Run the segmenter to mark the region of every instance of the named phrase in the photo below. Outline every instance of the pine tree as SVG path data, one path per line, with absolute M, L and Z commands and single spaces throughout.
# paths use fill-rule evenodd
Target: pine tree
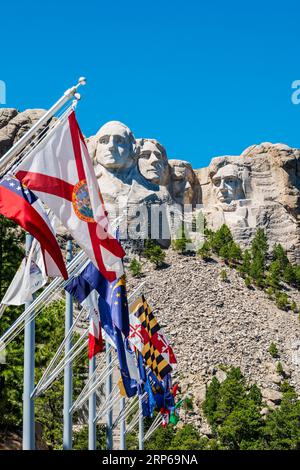
M 250 251 L 246 249 L 243 254 L 242 257 L 242 262 L 238 269 L 242 276 L 244 277 L 250 274 L 251 260 L 251 256 Z
M 180 252 L 181 254 L 185 253 L 187 249 L 187 245 L 191 243 L 191 239 L 187 238 L 186 235 L 184 228 L 183 226 L 179 231 L 177 238 L 172 241 L 172 248 L 176 251 Z
M 231 232 L 229 228 L 226 224 L 224 224 L 212 235 L 211 246 L 213 251 L 218 255 L 220 255 L 220 251 L 223 247 L 228 246 L 232 241 L 233 243 L 233 238 Z
M 206 241 L 204 241 L 203 245 L 198 249 L 197 253 L 202 259 L 207 260 L 210 258 L 211 254 L 211 248 L 209 243 L 206 239 Z
M 270 266 L 269 266 L 267 275 L 266 276 L 266 284 L 271 287 L 275 289 L 278 289 L 280 285 L 281 273 L 282 272 L 280 262 L 277 258 L 277 260 L 271 262 Z
M 148 239 L 150 240 L 146 240 L 145 245 L 144 255 L 150 262 L 154 264 L 156 268 L 161 267 L 165 259 L 166 255 L 165 253 L 157 243 L 152 240 Z
M 140 262 L 135 258 L 134 257 L 131 261 L 130 266 L 129 264 L 129 269 L 131 273 L 134 277 L 140 277 L 142 273 L 142 267 Z
M 267 238 L 265 233 L 262 229 L 258 229 L 254 238 L 251 244 L 251 250 L 252 260 L 249 273 L 252 278 L 254 283 L 259 287 L 263 287 L 265 283 L 265 276 L 266 262 L 268 251 L 268 247 Z

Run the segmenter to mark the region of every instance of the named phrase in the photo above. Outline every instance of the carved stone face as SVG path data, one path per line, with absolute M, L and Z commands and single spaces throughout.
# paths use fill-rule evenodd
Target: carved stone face
M 230 204 L 232 201 L 244 198 L 244 194 L 242 182 L 241 178 L 239 176 L 238 167 L 232 164 L 228 164 L 221 168 L 213 175 L 212 180 L 215 195 L 218 201 L 223 204 Z
M 167 157 L 165 152 L 163 148 L 156 141 L 148 139 L 141 139 L 141 148 L 138 163 L 139 170 L 143 177 L 155 184 L 166 186 L 169 181 L 169 167 Z
M 185 204 L 192 202 L 194 193 L 194 174 L 191 166 L 188 162 L 177 160 L 172 160 L 169 162 L 172 168 L 172 187 L 174 196 L 176 200 L 180 201 Z
M 135 140 L 129 128 L 123 124 L 117 121 L 112 121 L 107 123 L 100 129 L 96 135 L 97 142 L 95 158 L 97 162 L 107 169 L 112 170 L 120 170 L 127 169 L 134 164 L 134 158 Z

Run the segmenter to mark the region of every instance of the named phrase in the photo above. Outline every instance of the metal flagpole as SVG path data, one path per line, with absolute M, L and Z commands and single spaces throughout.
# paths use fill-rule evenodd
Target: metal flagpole
M 109 403 L 108 402 L 108 407 L 106 427 L 106 446 L 107 450 L 113 450 L 113 437 L 112 433 L 113 415 L 113 409 L 109 407 Z M 112 391 L 112 371 L 111 369 L 106 380 L 106 399 L 108 399 L 109 398 Z M 111 367 L 112 355 L 111 350 L 111 346 L 106 340 L 106 363 L 107 367 Z
M 35 326 L 34 311 L 26 318 L 27 321 L 24 332 L 24 373 L 23 396 L 23 450 L 35 450 L 35 428 L 34 405 L 34 399 L 30 397 L 34 389 L 35 350 Z M 29 253 L 33 238 L 30 234 L 26 234 L 26 255 L 30 254 Z M 25 304 L 25 309 L 29 306 L 30 302 Z
M 123 396 L 120 401 L 120 412 L 121 416 L 120 421 L 120 450 L 126 450 L 126 429 L 125 416 L 124 412 L 125 410 L 125 399 Z
M 88 442 L 88 449 L 91 450 L 96 450 L 96 421 L 94 421 L 96 416 L 96 394 L 95 392 L 90 395 L 89 400 L 89 419 Z M 89 378 L 91 378 L 96 368 L 96 358 L 94 355 L 89 361 Z M 92 386 L 94 381 L 95 380 L 92 380 L 90 386 Z
M 73 387 L 72 378 L 72 363 L 67 363 L 64 370 L 64 399 L 63 422 L 63 450 L 72 450 L 72 414 L 70 411 L 72 404 Z M 73 320 L 73 304 L 72 295 L 66 292 L 65 319 L 65 335 L 66 337 L 69 331 L 72 326 Z M 67 262 L 70 262 L 72 259 L 72 240 L 67 240 Z M 68 356 L 69 352 L 72 347 L 72 342 L 70 335 L 65 344 L 65 356 Z
M 65 91 L 64 95 L 45 113 L 43 117 L 39 120 L 30 128 L 28 132 L 23 135 L 21 139 L 18 140 L 14 146 L 5 153 L 0 160 L 0 171 L 5 168 L 8 163 L 25 147 L 28 142 L 44 124 L 48 122 L 62 106 L 76 94 L 77 90 L 80 85 L 85 85 L 86 81 L 85 77 L 80 77 L 77 84 L 69 89 Z
M 139 450 L 144 450 L 144 421 L 142 405 L 142 396 L 139 396 Z

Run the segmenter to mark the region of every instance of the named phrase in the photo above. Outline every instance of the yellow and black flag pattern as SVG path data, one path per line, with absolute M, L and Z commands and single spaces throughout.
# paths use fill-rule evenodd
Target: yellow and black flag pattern
M 137 299 L 132 306 L 131 311 L 138 319 L 142 327 L 143 345 L 141 353 L 144 358 L 146 363 L 160 381 L 161 380 L 172 371 L 172 368 L 168 362 L 163 357 L 158 348 L 157 333 L 160 329 L 160 327 L 151 309 L 143 295 Z

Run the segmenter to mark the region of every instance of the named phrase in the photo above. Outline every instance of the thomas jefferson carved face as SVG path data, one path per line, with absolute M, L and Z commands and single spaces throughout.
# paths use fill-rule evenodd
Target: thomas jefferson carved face
M 142 139 L 139 141 L 140 147 L 140 153 L 138 163 L 139 170 L 143 177 L 155 184 L 166 186 L 169 181 L 169 167 L 167 158 L 165 150 L 157 141 L 148 139 Z
M 212 177 L 212 181 L 215 193 L 217 200 L 223 204 L 230 204 L 232 201 L 244 198 L 243 183 L 241 178 L 239 174 L 238 167 L 233 164 L 228 164 L 219 169 Z
M 129 169 L 134 164 L 135 148 L 135 140 L 133 135 L 129 128 L 120 122 L 116 121 L 112 121 L 107 123 L 100 129 L 96 135 L 97 142 L 95 159 L 100 164 L 109 170 L 120 170 Z

